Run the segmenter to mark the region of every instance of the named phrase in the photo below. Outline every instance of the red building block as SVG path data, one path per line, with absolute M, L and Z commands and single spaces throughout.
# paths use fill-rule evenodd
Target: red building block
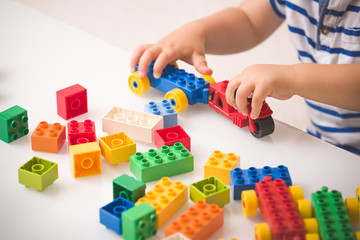
M 96 140 L 95 122 L 94 122 L 90 120 L 86 120 L 83 122 L 79 122 L 75 120 L 74 120 L 68 123 L 68 142 L 69 146 L 77 144 L 87 143 L 91 142 L 95 142 Z
M 191 140 L 190 138 L 183 128 L 179 125 L 175 126 L 161 129 L 155 130 L 154 135 L 154 141 L 156 148 L 160 148 L 164 145 L 171 146 L 175 144 L 173 143 L 180 142 L 190 151 L 191 151 Z
M 78 84 L 75 84 L 75 85 L 65 88 L 56 92 L 57 98 L 57 111 L 58 115 L 67 120 L 85 113 L 88 111 L 87 96 L 87 89 Z
M 49 124 L 45 121 L 41 121 L 31 136 L 31 144 L 32 150 L 39 151 L 55 153 L 58 153 L 63 145 L 65 141 L 66 137 L 65 130 L 65 126 L 64 126 L 59 123 Z
M 201 200 L 198 201 L 184 213 L 181 215 L 173 222 L 165 228 L 165 236 L 167 237 L 177 232 L 181 233 L 187 237 L 193 240 L 200 240 L 207 239 L 214 233 L 223 225 L 224 221 L 224 210 L 216 205 L 212 205 L 208 204 Z

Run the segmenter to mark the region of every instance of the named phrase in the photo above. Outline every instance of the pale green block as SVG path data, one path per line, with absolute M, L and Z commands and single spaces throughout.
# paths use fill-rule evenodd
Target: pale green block
M 43 191 L 46 187 L 53 183 L 58 177 L 58 164 L 38 157 L 33 157 L 33 158 L 20 167 L 18 170 L 19 183 L 24 185 L 27 187 L 31 187 L 39 191 Z
M 219 206 L 219 207 L 223 207 L 227 204 L 230 203 L 230 188 L 223 183 L 215 177 L 213 176 L 211 177 L 210 177 L 194 183 L 190 185 L 190 199 L 194 202 L 198 202 L 196 201 L 202 200 L 209 204 L 215 204 Z

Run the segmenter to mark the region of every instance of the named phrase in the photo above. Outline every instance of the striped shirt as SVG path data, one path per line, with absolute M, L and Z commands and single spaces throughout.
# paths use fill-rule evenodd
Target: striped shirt
M 298 57 L 301 62 L 325 64 L 341 64 L 360 63 L 360 0 L 269 0 L 274 12 L 280 17 L 286 19 L 290 37 L 298 53 Z M 307 132 L 324 140 L 354 153 L 360 155 L 360 113 L 343 109 L 309 100 L 305 100 L 310 119 L 310 124 L 307 128 Z

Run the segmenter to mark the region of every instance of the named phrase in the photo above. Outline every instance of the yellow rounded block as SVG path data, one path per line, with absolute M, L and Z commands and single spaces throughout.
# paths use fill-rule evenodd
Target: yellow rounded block
M 298 200 L 302 200 L 304 198 L 303 196 L 303 192 L 301 186 L 291 186 L 289 187 L 289 191 L 291 195 L 291 197 L 292 197 L 295 204 L 298 205 Z
M 307 218 L 303 220 L 304 222 L 305 228 L 307 233 L 312 234 L 316 233 L 316 235 L 319 231 L 318 223 L 316 218 Z
M 243 191 L 242 194 L 241 198 L 242 200 L 242 204 L 243 212 L 246 217 L 255 216 L 257 215 L 258 205 L 258 199 L 255 190 L 245 190 L 247 191 Z
M 146 92 L 150 89 L 150 79 L 149 81 L 148 77 L 142 78 L 139 77 L 139 72 L 137 71 L 129 76 L 128 82 L 129 86 L 133 93 L 140 95 Z
M 298 208 L 301 218 L 303 219 L 312 217 L 312 209 L 310 201 L 308 200 L 300 199 L 302 200 L 298 200 Z
M 202 75 L 201 78 L 202 78 L 206 81 L 210 83 L 210 85 L 214 83 L 215 83 L 215 82 L 214 78 L 210 75 Z
M 176 88 L 166 93 L 165 98 L 165 99 L 170 101 L 174 108 L 178 113 L 186 109 L 188 105 L 188 101 L 187 97 L 183 91 L 180 89 Z
M 271 234 L 271 232 L 268 224 L 266 223 L 255 224 L 255 239 L 260 240 L 270 240 L 272 239 Z
M 306 240 L 320 240 L 319 235 L 316 233 L 309 233 L 311 234 L 306 234 L 305 237 Z
M 353 224 L 355 224 L 359 222 L 359 204 L 357 198 L 349 198 L 345 199 L 345 204 L 349 218 L 350 222 Z

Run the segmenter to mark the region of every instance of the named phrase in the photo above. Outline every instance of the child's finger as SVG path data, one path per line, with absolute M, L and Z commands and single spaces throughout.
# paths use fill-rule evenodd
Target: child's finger
M 249 115 L 248 114 L 248 112 L 247 99 L 254 90 L 254 88 L 252 84 L 250 84 L 242 83 L 238 89 L 235 98 L 236 105 L 237 107 L 239 112 L 240 112 L 245 116 Z
M 251 116 L 249 116 L 253 119 L 257 119 L 259 117 L 262 107 L 264 101 L 266 97 L 266 95 L 264 91 L 260 88 L 256 88 L 254 92 L 252 97 L 251 110 Z
M 207 64 L 207 62 L 204 55 L 203 54 L 195 53 L 192 60 L 195 68 L 199 73 L 206 75 L 211 75 L 212 73 L 212 69 L 209 68 Z
M 140 58 L 145 51 L 153 45 L 149 44 L 145 44 L 138 47 L 137 48 L 132 54 L 130 60 L 130 64 L 131 72 L 135 72 L 136 70 L 135 71 L 136 64 L 138 64 Z
M 239 85 L 238 81 L 237 81 L 234 79 L 228 83 L 228 85 L 225 94 L 226 101 L 232 106 L 236 108 L 235 97 L 235 92 Z
M 157 58 L 154 65 L 153 70 L 155 79 L 156 78 L 160 78 L 162 74 L 163 69 L 167 66 L 166 65 L 170 63 L 175 61 L 174 54 L 171 52 L 167 51 L 163 51 Z
M 142 78 L 146 77 L 147 72 L 150 65 L 152 61 L 156 59 L 162 50 L 161 49 L 161 48 L 154 46 L 152 46 L 152 47 L 146 50 L 141 57 L 139 63 L 139 77 Z

